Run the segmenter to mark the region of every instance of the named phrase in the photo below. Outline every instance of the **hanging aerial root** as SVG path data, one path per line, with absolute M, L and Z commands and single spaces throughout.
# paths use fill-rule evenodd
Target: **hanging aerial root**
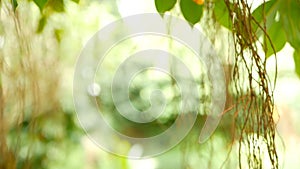
M 265 168 L 265 156 L 269 157 L 269 162 L 274 169 L 278 169 L 278 160 L 275 143 L 275 135 L 276 125 L 273 119 L 274 109 L 274 104 L 272 82 L 269 78 L 266 68 L 266 57 L 259 55 L 258 50 L 259 45 L 266 50 L 266 46 L 262 43 L 257 43 L 258 39 L 253 24 L 257 24 L 258 28 L 261 29 L 265 37 L 268 37 L 265 24 L 266 20 L 265 18 L 262 26 L 252 17 L 250 7 L 246 0 L 233 0 L 235 1 L 224 0 L 230 13 L 230 19 L 232 24 L 232 28 L 235 50 L 233 72 L 234 89 L 236 96 L 236 108 L 237 116 L 236 118 L 237 130 L 239 137 L 239 167 L 244 169 L 244 162 L 247 162 L 249 168 Z

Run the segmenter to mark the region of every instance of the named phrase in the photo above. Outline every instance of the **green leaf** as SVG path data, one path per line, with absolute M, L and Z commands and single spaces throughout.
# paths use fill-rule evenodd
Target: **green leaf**
M 182 13 L 184 17 L 192 26 L 199 22 L 203 14 L 203 6 L 201 5 L 196 4 L 193 0 L 181 0 L 180 3 L 180 8 Z
M 74 2 L 78 4 L 80 1 L 81 0 L 71 0 Z
M 42 12 L 47 2 L 47 0 L 33 0 L 35 4 L 39 7 L 40 11 Z
M 223 26 L 229 29 L 230 31 L 232 28 L 232 23 L 231 23 L 229 14 L 228 9 L 224 1 L 222 0 L 217 0 L 216 2 L 215 0 L 215 5 L 213 10 L 214 14 L 214 16 L 217 22 Z
M 294 53 L 294 57 L 295 69 L 296 73 L 300 79 L 300 48 L 297 49 L 299 50 L 295 50 Z
M 37 29 L 37 33 L 41 33 L 44 29 L 45 26 L 47 22 L 47 17 L 46 16 L 42 16 L 39 21 L 38 28 Z
M 253 21 L 252 24 L 252 29 L 255 30 L 258 37 L 262 35 L 263 33 L 264 32 L 260 29 L 258 29 L 258 23 L 263 29 L 264 25 L 264 18 L 266 21 L 266 25 L 267 29 L 272 25 L 275 20 L 276 14 L 278 13 L 279 5 L 279 1 L 272 0 L 262 4 L 255 9 L 252 13 L 252 15 L 256 22 Z
M 300 12 L 300 1 L 294 0 L 286 0 L 288 1 L 283 1 L 280 6 L 280 21 L 282 22 L 285 33 L 288 41 L 293 47 L 298 49 L 300 46 L 300 24 L 299 20 Z
M 178 0 L 155 0 L 155 3 L 156 9 L 159 13 L 163 14 L 167 11 L 171 10 L 175 5 L 177 1 Z
M 65 8 L 64 7 L 64 1 L 62 0 L 49 0 L 48 4 L 46 5 L 50 7 L 55 11 L 58 12 L 64 12 Z
M 14 12 L 15 12 L 18 5 L 18 4 L 17 0 L 12 0 L 12 4 Z
M 265 39 L 265 43 L 267 48 L 266 55 L 268 57 L 275 53 L 276 52 L 280 51 L 284 46 L 285 45 L 287 40 L 286 39 L 285 33 L 283 28 L 281 22 L 274 22 L 271 26 L 267 31 L 268 35 L 270 38 L 271 42 L 268 40 L 270 39 Z M 274 49 L 272 48 L 271 41 L 273 45 Z

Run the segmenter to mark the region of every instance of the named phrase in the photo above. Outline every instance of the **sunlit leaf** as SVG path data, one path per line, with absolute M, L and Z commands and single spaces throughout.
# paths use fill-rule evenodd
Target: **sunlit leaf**
M 275 20 L 276 14 L 278 13 L 279 5 L 279 1 L 272 0 L 270 1 L 265 2 L 267 3 L 262 4 L 255 9 L 252 13 L 252 15 L 256 22 L 253 21 L 252 24 L 252 29 L 258 32 L 256 33 L 258 37 L 262 35 L 263 33 L 264 32 L 260 29 L 257 28 L 259 27 L 258 24 L 259 24 L 261 28 L 264 28 L 264 24 L 267 28 L 270 27 L 272 25 Z M 263 22 L 266 21 L 266 23 Z
M 33 0 L 35 4 L 39 7 L 39 8 L 41 12 L 44 8 L 47 2 L 47 0 Z
M 215 2 L 214 11 L 213 9 L 214 15 L 214 16 L 217 22 L 223 26 L 231 30 L 232 29 L 232 25 L 230 19 L 228 9 L 224 1 L 222 0 L 216 0 Z
M 199 22 L 203 14 L 203 5 L 199 5 L 192 0 L 181 0 L 180 3 L 180 8 L 183 15 L 186 20 L 192 25 L 194 25 Z
M 282 26 L 281 22 L 274 22 L 271 26 L 267 31 L 268 35 L 270 38 L 271 42 L 268 40 L 270 39 L 265 39 L 265 43 L 267 48 L 266 56 L 268 57 L 274 54 L 274 50 L 277 52 L 281 50 L 284 46 L 286 42 L 286 38 L 284 30 Z M 273 45 L 274 49 L 272 48 L 271 41 Z
M 163 14 L 167 11 L 171 10 L 175 5 L 177 1 L 178 0 L 155 0 L 155 4 L 156 8 L 159 13 Z
M 283 24 L 283 27 L 285 31 L 287 38 L 288 42 L 295 48 L 299 48 L 300 44 L 300 24 L 299 20 L 300 12 L 300 1 L 294 0 L 287 0 L 289 1 L 284 1 L 280 6 L 280 19 Z
M 294 55 L 295 69 L 296 73 L 300 79 L 300 48 L 297 48 L 299 49 L 294 51 Z

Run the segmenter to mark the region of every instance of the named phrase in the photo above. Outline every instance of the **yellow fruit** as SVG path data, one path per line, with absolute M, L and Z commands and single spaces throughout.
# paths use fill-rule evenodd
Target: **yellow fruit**
M 205 0 L 193 0 L 196 4 L 200 5 L 204 4 Z

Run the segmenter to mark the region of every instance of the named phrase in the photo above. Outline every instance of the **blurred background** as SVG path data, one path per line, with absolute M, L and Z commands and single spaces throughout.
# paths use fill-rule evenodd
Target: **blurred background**
M 168 152 L 146 159 L 127 159 L 104 151 L 91 141 L 80 126 L 73 104 L 73 76 L 77 58 L 85 44 L 97 31 L 120 18 L 141 13 L 157 13 L 154 0 L 97 0 L 64 1 L 64 7 L 59 7 L 56 1 L 51 1 L 54 5 L 41 12 L 38 5 L 31 1 L 20 0 L 16 9 L 9 1 L 1 1 L 0 50 L 1 88 L 0 145 L 0 168 L 79 169 L 174 169 L 197 168 L 238 168 L 237 143 L 233 142 L 233 110 L 225 113 L 219 126 L 211 138 L 203 144 L 198 144 L 198 138 L 207 114 L 207 106 L 210 102 L 209 93 L 209 84 L 200 63 L 195 62 L 186 48 L 176 41 L 162 37 L 151 36 L 147 37 L 147 41 L 138 37 L 131 38 L 118 45 L 107 55 L 109 59 L 104 64 L 106 71 L 98 72 L 95 81 L 98 83 L 91 87 L 95 90 L 87 90 L 91 95 L 96 97 L 102 112 L 116 130 L 128 135 L 140 137 L 152 136 L 163 131 L 173 123 L 178 114 L 178 106 L 180 99 L 178 88 L 167 75 L 156 72 L 143 72 L 132 81 L 130 90 L 132 104 L 139 110 L 143 110 L 149 107 L 148 98 L 153 90 L 159 88 L 165 94 L 168 104 L 163 114 L 154 122 L 150 125 L 143 125 L 137 126 L 115 115 L 117 112 L 110 97 L 106 97 L 108 85 L 105 80 L 112 78 L 115 68 L 124 58 L 135 52 L 150 47 L 163 49 L 171 52 L 191 68 L 194 75 L 198 77 L 197 81 L 201 84 L 201 93 L 202 99 L 199 108 L 199 114 L 193 129 L 183 141 Z M 300 167 L 299 155 L 300 143 L 300 79 L 296 76 L 293 55 L 293 48 L 287 43 L 283 49 L 277 54 L 278 74 L 276 89 L 274 94 L 276 106 L 278 135 L 276 144 L 278 149 L 280 168 L 295 169 Z M 228 46 L 232 45 L 228 39 L 229 33 L 225 29 L 221 29 L 217 32 L 220 37 L 214 44 L 220 56 L 221 60 L 228 57 L 232 51 L 228 51 Z M 131 145 L 121 141 L 117 146 L 128 150 L 128 154 L 143 151 L 139 145 Z M 276 60 L 272 55 L 268 60 L 267 64 L 270 75 L 274 80 Z M 195 26 L 205 33 L 206 23 L 202 22 Z M 177 9 L 170 14 L 181 17 Z

